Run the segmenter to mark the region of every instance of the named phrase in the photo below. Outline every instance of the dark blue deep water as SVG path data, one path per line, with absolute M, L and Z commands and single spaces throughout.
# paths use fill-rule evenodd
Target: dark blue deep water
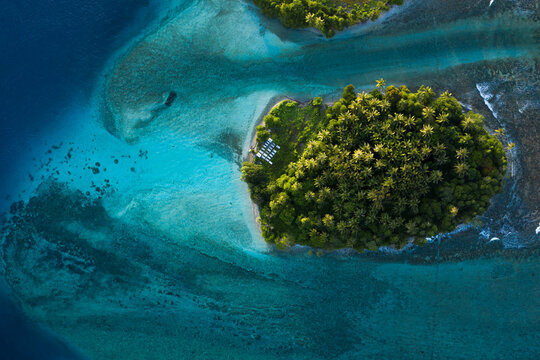
M 77 98 L 86 98 L 90 95 L 98 75 L 113 51 L 121 46 L 153 17 L 149 0 L 128 0 L 108 1 L 102 0 L 82 1 L 61 0 L 47 1 L 11 1 L 1 0 L 0 22 L 2 26 L 0 38 L 0 143 L 0 167 L 4 174 L 10 174 L 18 164 L 13 160 L 32 145 L 32 139 L 43 130 L 51 127 L 63 109 Z M 8 177 L 3 175 L 0 179 L 0 197 L 5 197 Z
M 34 137 L 45 129 L 52 126 L 64 107 L 77 97 L 88 97 L 100 72 L 111 53 L 152 19 L 152 11 L 147 0 L 61 0 L 33 1 L 29 0 L 13 1 L 1 0 L 0 5 L 0 23 L 2 27 L 0 37 L 0 145 L 0 196 L 11 198 L 9 181 L 11 172 L 16 171 L 18 155 L 29 148 Z M 64 344 L 53 335 L 27 320 L 10 298 L 2 279 L 0 290 L 0 359 L 73 359 L 82 358 L 80 354 Z
M 222 360 L 493 359 L 540 359 L 540 208 L 538 160 L 540 156 L 538 121 L 540 117 L 540 25 L 537 0 L 405 0 L 405 6 L 373 24 L 351 29 L 327 40 L 308 30 L 286 30 L 273 20 L 264 19 L 249 0 L 21 0 L 0 2 L 0 214 L 3 219 L 0 241 L 0 360 L 37 359 Z M 493 198 L 491 208 L 474 224 L 438 237 L 422 248 L 411 246 L 400 252 L 390 249 L 360 254 L 348 251 L 319 252 L 299 246 L 281 252 L 262 241 L 246 185 L 240 179 L 240 165 L 249 148 L 254 127 L 268 108 L 285 96 L 301 100 L 320 95 L 331 102 L 349 82 L 359 89 L 370 89 L 381 76 L 391 85 L 429 85 L 438 93 L 448 89 L 467 108 L 483 114 L 487 129 L 505 128 L 504 141 L 517 144 L 508 154 L 509 168 L 503 193 Z M 172 104 L 164 105 L 172 90 L 178 95 Z
M 0 359 L 6 360 L 11 359 L 23 360 L 42 359 L 86 359 L 80 352 L 65 344 L 49 331 L 34 324 L 24 316 L 9 297 L 7 288 L 2 282 L 0 285 L 0 317 L 1 321 L 0 330 Z

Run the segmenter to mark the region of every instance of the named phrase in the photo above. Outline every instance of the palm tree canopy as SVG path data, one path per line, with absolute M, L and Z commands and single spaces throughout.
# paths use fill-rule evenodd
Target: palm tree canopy
M 242 169 L 244 181 L 248 182 L 252 198 L 260 206 L 262 232 L 265 239 L 281 247 L 298 243 L 323 248 L 337 248 L 352 246 L 359 250 L 385 245 L 403 246 L 412 237 L 421 238 L 452 230 L 461 223 L 469 221 L 488 207 L 490 198 L 502 189 L 502 182 L 506 169 L 506 157 L 501 142 L 483 128 L 483 117 L 471 112 L 464 114 L 460 103 L 447 92 L 437 97 L 430 87 L 422 87 L 415 93 L 406 88 L 390 86 L 382 93 L 385 83 L 382 78 L 374 91 L 356 94 L 351 84 L 345 88 L 342 98 L 328 107 L 317 100 L 303 107 L 292 101 L 286 101 L 270 110 L 266 126 L 256 131 L 272 133 L 272 140 L 281 147 L 270 164 L 261 160 L 253 160 L 258 164 L 246 163 Z

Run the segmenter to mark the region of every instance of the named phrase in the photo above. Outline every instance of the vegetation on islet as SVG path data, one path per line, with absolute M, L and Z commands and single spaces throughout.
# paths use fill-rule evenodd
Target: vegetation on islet
M 403 0 L 254 0 L 254 3 L 261 8 L 263 14 L 273 18 L 278 18 L 285 27 L 294 28 L 301 28 L 310 27 L 318 29 L 327 37 L 333 37 L 336 31 L 340 31 L 352 25 L 370 20 L 375 20 L 384 12 L 389 10 L 390 6 L 403 4 Z
M 384 81 L 380 80 L 375 90 L 356 94 L 352 85 L 346 87 L 340 100 L 326 107 L 319 96 L 303 107 L 296 101 L 283 101 L 264 117 L 264 124 L 257 127 L 257 150 L 269 137 L 281 147 L 270 164 L 257 158 L 242 165 L 242 179 L 248 183 L 252 199 L 259 206 L 261 229 L 264 238 L 281 249 L 298 243 L 324 249 L 353 248 L 360 251 L 389 245 L 400 248 L 413 238 L 418 245 L 437 233 L 452 231 L 460 224 L 469 222 L 488 208 L 492 196 L 501 191 L 506 167 L 506 156 L 501 142 L 484 129 L 482 116 L 473 112 L 464 113 L 460 104 L 448 91 L 437 97 L 431 88 L 423 86 L 415 93 L 404 86 L 384 88 Z

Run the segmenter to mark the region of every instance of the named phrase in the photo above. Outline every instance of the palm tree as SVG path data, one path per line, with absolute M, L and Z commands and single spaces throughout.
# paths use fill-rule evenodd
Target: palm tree
M 436 184 L 442 181 L 443 177 L 443 175 L 442 171 L 438 170 L 434 170 L 431 174 L 430 177 L 430 181 Z
M 441 143 L 438 143 L 434 145 L 433 148 L 434 153 L 438 155 L 446 150 L 446 146 L 445 145 Z
M 397 167 L 391 167 L 388 172 L 390 176 L 393 176 L 397 174 L 399 170 L 400 169 L 396 166 Z
M 417 213 L 418 211 L 419 199 L 417 198 L 412 198 L 410 199 L 409 200 L 409 205 L 410 209 L 413 213 Z
M 380 108 L 381 102 L 382 101 L 376 98 L 371 95 L 368 95 L 369 97 L 367 101 L 367 104 L 369 108 Z
M 330 132 L 328 130 L 324 129 L 317 134 L 317 138 L 319 141 L 323 141 L 330 136 Z
M 400 214 L 405 211 L 405 210 L 407 206 L 407 200 L 405 197 L 401 196 L 400 196 L 394 204 L 394 211 L 396 214 Z
M 320 164 L 325 164 L 328 159 L 328 157 L 326 153 L 324 152 L 320 152 L 317 156 L 317 162 Z
M 377 223 L 377 218 L 378 210 L 377 210 L 372 207 L 371 206 L 370 210 L 365 219 L 367 224 Z
M 460 176 L 466 175 L 465 174 L 468 169 L 468 165 L 466 163 L 462 162 L 458 163 L 454 166 L 455 172 Z
M 441 94 L 441 97 L 451 98 L 452 97 L 452 93 L 451 93 L 447 90 L 445 91 Z
M 407 234 L 412 235 L 416 235 L 418 230 L 416 225 L 414 221 L 408 221 L 405 226 L 406 228 Z
M 467 117 L 466 115 L 463 121 L 462 119 L 461 125 L 463 129 L 469 131 L 475 128 L 476 123 L 475 119 L 471 116 L 467 115 Z
M 448 160 L 448 158 L 445 152 L 438 154 L 435 160 L 435 161 L 437 165 L 441 165 L 447 162 Z
M 409 128 L 415 125 L 416 124 L 416 120 L 414 116 L 412 115 L 408 117 L 407 117 L 405 121 L 405 126 Z
M 410 150 L 410 154 L 413 160 L 419 160 L 421 157 L 420 151 L 419 149 L 415 147 Z
M 358 149 L 354 151 L 353 155 L 353 159 L 358 160 L 360 160 L 362 157 L 363 151 L 360 149 Z
M 365 162 L 371 162 L 374 158 L 374 156 L 372 152 L 371 151 L 367 151 L 362 153 L 362 160 Z
M 471 144 L 472 140 L 472 136 L 469 134 L 465 134 L 459 138 L 459 143 L 464 145 L 468 145 Z
M 385 225 L 388 226 L 391 222 L 391 218 L 389 214 L 387 213 L 383 213 L 380 218 L 381 222 Z
M 424 107 L 424 108 L 422 111 L 422 115 L 424 118 L 425 119 L 429 121 L 433 120 L 435 114 L 435 110 L 433 108 L 429 107 Z
M 313 191 L 309 191 L 305 193 L 305 197 L 307 201 L 310 201 L 315 199 L 315 193 Z
M 315 16 L 313 13 L 308 13 L 305 18 L 306 22 L 309 26 L 314 26 Z
M 398 114 L 394 114 L 394 115 L 390 117 L 391 120 L 398 125 L 404 125 L 406 121 L 406 117 L 403 114 L 399 113 Z
M 457 150 L 456 151 L 456 158 L 459 160 L 463 160 L 467 157 L 468 153 L 468 152 L 467 148 L 461 148 Z
M 336 227 L 338 232 L 342 234 L 347 232 L 347 223 L 344 221 L 339 221 Z M 347 245 L 347 247 L 353 247 L 355 243 L 355 239 L 353 238 L 349 238 L 346 243 Z
M 400 227 L 403 223 L 404 222 L 403 218 L 399 217 L 392 218 L 388 225 L 389 228 L 393 230 Z
M 389 177 L 385 179 L 383 183 L 383 187 L 390 189 L 393 189 L 395 184 L 394 180 L 390 177 Z
M 447 122 L 448 120 L 448 114 L 446 113 L 442 113 L 437 116 L 436 120 L 439 124 L 443 124 Z
M 322 29 L 324 25 L 324 20 L 320 17 L 316 17 L 314 21 L 314 27 L 320 30 L 322 30 Z
M 431 125 L 427 124 L 425 124 L 420 131 L 424 137 L 429 137 L 433 134 L 434 130 L 434 129 Z
M 373 108 L 370 108 L 370 109 L 366 111 L 366 115 L 367 119 L 372 121 L 376 119 L 380 114 L 381 113 L 377 110 Z
M 390 107 L 391 105 L 389 101 L 385 99 L 383 99 L 381 103 L 381 110 L 384 111 L 388 111 L 386 110 L 390 109 Z
M 367 98 L 368 94 L 366 92 L 362 92 L 357 94 L 356 102 L 361 105 Z
M 364 178 L 368 178 L 371 177 L 372 173 L 372 168 L 370 167 L 365 167 L 364 169 L 363 167 L 362 174 Z
M 427 158 L 431 152 L 433 150 L 427 146 L 423 146 L 421 150 L 421 155 L 423 159 Z

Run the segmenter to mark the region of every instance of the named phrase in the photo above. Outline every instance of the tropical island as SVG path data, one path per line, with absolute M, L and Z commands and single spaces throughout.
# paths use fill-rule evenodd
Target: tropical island
M 241 167 L 242 179 L 248 183 L 251 198 L 259 208 L 262 237 L 282 249 L 297 244 L 324 249 L 352 248 L 359 251 L 377 249 L 382 246 L 392 246 L 398 250 L 412 240 L 417 244 L 424 244 L 427 237 L 454 230 L 458 225 L 469 222 L 488 208 L 492 196 L 501 191 L 506 168 L 506 157 L 502 142 L 485 130 L 482 116 L 473 112 L 464 113 L 461 104 L 447 91 L 437 97 L 433 90 L 423 86 L 413 93 L 406 87 L 388 86 L 385 90 L 382 78 L 372 92 L 355 93 L 353 85 L 346 86 L 340 99 L 332 105 L 325 105 L 319 96 L 302 107 L 297 101 L 283 100 L 264 116 L 264 124 L 257 126 L 255 155 Z
M 318 29 L 327 37 L 333 37 L 336 31 L 340 31 L 352 25 L 370 20 L 375 20 L 384 12 L 389 10 L 392 5 L 402 5 L 404 0 L 288 0 L 254 0 L 254 3 L 261 8 L 262 13 L 272 18 L 278 18 L 285 27 L 292 28 L 301 28 L 310 27 Z

